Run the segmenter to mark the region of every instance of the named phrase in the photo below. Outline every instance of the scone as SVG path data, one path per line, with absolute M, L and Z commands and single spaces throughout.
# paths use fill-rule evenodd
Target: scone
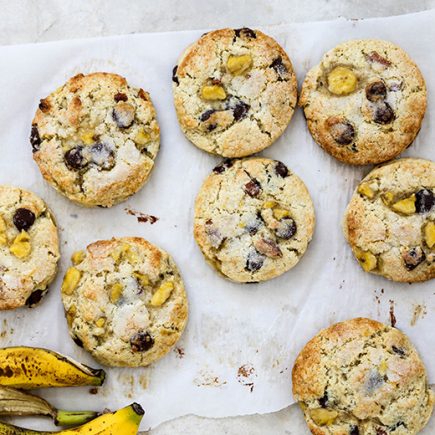
M 291 119 L 295 108 L 297 97 L 297 83 L 291 62 L 283 49 L 275 40 L 259 31 L 246 28 L 232 29 L 226 28 L 204 34 L 200 39 L 185 50 L 173 72 L 173 89 L 175 106 L 181 129 L 189 140 L 200 149 L 226 157 L 241 157 L 256 153 L 270 146 L 284 131 Z
M 146 182 L 154 165 L 154 161 L 159 149 L 159 129 L 154 108 L 148 93 L 138 88 L 130 87 L 124 78 L 116 74 L 102 73 L 93 73 L 88 75 L 78 74 L 46 98 L 42 99 L 32 123 L 31 135 L 30 139 L 33 151 L 33 156 L 43 176 L 52 186 L 71 200 L 85 206 L 97 206 L 108 207 L 125 200 L 140 189 Z
M 299 103 L 304 110 L 309 129 L 315 141 L 330 154 L 342 162 L 358 165 L 381 163 L 397 156 L 412 143 L 420 129 L 426 108 L 426 86 L 421 73 L 417 66 L 401 48 L 388 41 L 378 40 L 351 40 L 339 45 L 325 54 L 320 63 L 308 72 L 302 87 Z
M 0 184 L 0 310 L 13 309 L 26 305 L 31 307 L 37 304 L 45 294 L 57 271 L 57 264 L 60 257 L 58 231 L 53 217 L 45 202 L 32 192 L 19 188 Z
M 406 336 L 399 330 L 370 319 L 358 318 L 335 324 L 319 332 L 304 348 L 296 359 L 292 374 L 294 398 L 300 403 L 310 431 L 317 435 L 415 435 L 427 424 L 433 410 L 434 396 L 429 387 L 425 368 L 415 348 Z
M 70 333 L 76 343 L 88 350 L 97 361 L 108 366 L 125 366 L 129 367 L 146 366 L 165 355 L 181 336 L 187 321 L 188 307 L 183 281 L 173 260 L 167 253 L 141 238 L 121 238 L 104 241 L 98 241 L 88 246 L 85 251 L 78 251 L 72 255 L 72 265 L 66 272 L 62 286 L 62 298 Z
M 281 162 L 263 158 L 254 158 L 242 160 L 227 160 L 215 168 L 210 176 L 205 180 L 196 199 L 194 222 L 194 236 L 207 261 L 219 272 L 232 281 L 246 283 L 264 281 L 279 276 L 296 265 L 305 252 L 313 234 L 315 221 L 313 204 L 307 189 L 301 179 L 293 173 Z
M 435 163 L 428 160 L 408 158 L 398 160 L 373 170 L 361 182 L 354 193 L 345 213 L 343 227 L 345 236 L 350 245 L 355 256 L 365 271 L 381 275 L 394 281 L 409 282 L 425 281 L 435 277 Z

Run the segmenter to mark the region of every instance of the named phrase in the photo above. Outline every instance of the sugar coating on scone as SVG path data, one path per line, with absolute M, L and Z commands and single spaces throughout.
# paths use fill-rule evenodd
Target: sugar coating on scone
M 401 48 L 388 41 L 378 40 L 351 40 L 339 45 L 325 54 L 320 63 L 309 71 L 302 86 L 299 104 L 304 110 L 309 129 L 315 141 L 334 157 L 345 163 L 360 165 L 384 162 L 395 157 L 403 151 L 412 143 L 420 129 L 426 108 L 426 86 L 421 73 L 417 66 Z
M 32 192 L 12 186 L 0 185 L 0 310 L 13 309 L 26 305 L 31 307 L 37 304 L 45 294 L 57 271 L 57 264 L 60 256 L 58 234 L 57 228 L 52 215 L 44 202 Z
M 435 277 L 435 163 L 428 160 L 408 158 L 398 160 L 375 169 L 368 174 L 357 187 L 347 208 L 343 224 L 344 234 L 350 245 L 355 256 L 364 270 L 384 276 L 394 281 L 411 282 L 430 280 Z
M 297 98 L 297 83 L 291 62 L 285 52 L 275 40 L 259 31 L 246 28 L 232 29 L 227 28 L 206 33 L 196 42 L 187 48 L 173 72 L 173 89 L 175 106 L 181 128 L 188 139 L 196 146 L 206 151 L 226 157 L 243 157 L 260 151 L 271 145 L 284 131 L 293 114 Z
M 255 282 L 264 281 L 280 275 L 296 265 L 305 252 L 313 234 L 315 221 L 314 208 L 308 191 L 301 179 L 293 173 L 281 162 L 264 158 L 255 158 L 242 160 L 226 160 L 216 167 L 203 184 L 196 200 L 194 222 L 194 236 L 206 259 L 215 269 L 231 280 L 238 282 Z
M 44 178 L 55 188 L 70 199 L 85 206 L 98 206 L 109 207 L 126 199 L 140 189 L 148 179 L 159 149 L 159 129 L 154 108 L 148 93 L 142 89 L 129 86 L 125 79 L 119 75 L 106 73 L 93 73 L 88 75 L 78 74 L 46 98 L 42 99 L 32 123 L 31 138 L 34 159 L 38 165 Z
M 187 321 L 188 311 L 187 300 L 182 279 L 175 263 L 167 253 L 141 238 L 121 238 L 104 241 L 99 241 L 90 245 L 83 251 L 76 251 L 72 257 L 72 266 L 66 271 L 62 286 L 62 298 L 70 333 L 76 343 L 91 353 L 93 357 L 101 363 L 110 366 L 125 366 L 129 367 L 146 366 L 165 355 L 181 336 Z
M 362 318 L 357 318 L 336 324 L 323 330 L 306 345 L 298 356 L 294 365 L 292 374 L 294 398 L 299 402 L 311 432 L 317 435 L 409 435 L 417 434 L 427 423 L 433 410 L 434 396 L 428 385 L 426 370 L 420 357 L 409 339 L 399 330 L 373 320 Z

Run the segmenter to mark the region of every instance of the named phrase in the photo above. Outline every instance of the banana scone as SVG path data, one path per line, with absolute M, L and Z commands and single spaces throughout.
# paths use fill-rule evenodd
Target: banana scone
M 284 131 L 292 117 L 297 99 L 297 83 L 291 62 L 283 48 L 272 38 L 259 31 L 247 28 L 237 29 L 226 28 L 206 33 L 196 42 L 187 48 L 174 68 L 172 77 L 175 108 L 182 131 L 191 142 L 199 148 L 208 152 L 230 158 L 246 156 L 260 151 L 271 145 Z
M 358 185 L 346 210 L 343 224 L 344 234 L 361 266 L 365 271 L 381 275 L 394 281 L 409 282 L 425 281 L 435 277 L 435 163 L 428 160 L 408 158 L 398 160 L 372 170 Z
M 419 355 L 410 341 L 401 331 L 376 321 L 364 318 L 357 318 L 336 324 L 319 332 L 302 350 L 295 362 L 292 374 L 294 398 L 299 402 L 310 430 L 317 435 L 415 435 L 427 424 L 433 410 L 434 396 L 428 385 L 426 371 Z
M 108 207 L 125 200 L 140 189 L 148 179 L 159 149 L 159 128 L 154 107 L 147 92 L 142 89 L 130 87 L 124 77 L 109 73 L 93 73 L 88 75 L 78 74 L 46 98 L 42 99 L 32 123 L 30 139 L 33 151 L 33 157 L 45 179 L 57 190 L 73 201 L 85 206 L 97 206 Z
M 397 156 L 412 143 L 420 129 L 426 108 L 426 86 L 421 73 L 417 66 L 401 48 L 388 41 L 378 40 L 351 40 L 339 45 L 325 54 L 320 63 L 308 72 L 302 87 L 299 103 L 304 110 L 309 129 L 315 141 L 330 154 L 342 162 L 358 165 L 381 163 Z
M 0 185 L 0 310 L 13 309 L 26 305 L 31 307 L 37 304 L 45 294 L 57 271 L 57 264 L 60 257 L 58 231 L 53 216 L 44 201 L 32 192 L 12 186 Z
M 78 345 L 84 347 L 99 362 L 108 366 L 122 366 L 129 367 L 146 366 L 165 355 L 181 336 L 187 321 L 188 307 L 183 281 L 173 260 L 167 253 L 142 238 L 126 238 L 94 242 L 84 250 L 74 253 L 72 257 L 72 265 L 65 274 L 61 291 L 66 316 L 71 336 Z
M 213 173 L 204 181 L 195 203 L 194 236 L 207 261 L 219 272 L 232 281 L 244 283 L 264 281 L 279 276 L 296 265 L 305 252 L 313 234 L 315 221 L 313 204 L 308 191 L 301 179 L 293 173 L 281 162 L 263 158 L 254 158 L 241 160 L 227 160 L 213 169 Z

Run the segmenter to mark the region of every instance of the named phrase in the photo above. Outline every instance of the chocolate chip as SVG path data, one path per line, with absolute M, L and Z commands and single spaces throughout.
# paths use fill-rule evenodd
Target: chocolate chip
M 246 36 L 244 37 L 255 39 L 256 37 L 256 33 L 252 29 L 245 27 L 244 28 L 236 29 L 234 29 L 235 35 L 237 37 Z
M 118 93 L 114 95 L 114 99 L 116 102 L 123 101 L 124 101 L 124 102 L 128 100 L 128 96 L 124 93 Z
M 35 220 L 35 215 L 31 210 L 24 208 L 18 208 L 15 212 L 13 218 L 13 222 L 16 228 L 20 231 L 24 230 L 25 231 L 26 231 L 34 224 Z
M 285 164 L 279 161 L 276 161 L 275 170 L 276 174 L 283 178 L 287 177 L 288 175 L 288 169 Z
M 409 271 L 413 270 L 426 259 L 425 253 L 424 252 L 421 247 L 414 247 L 402 253 L 402 257 L 404 261 L 406 269 Z
M 92 162 L 104 170 L 108 170 L 112 169 L 115 165 L 115 157 L 114 152 L 108 144 L 102 143 L 95 143 L 90 149 L 91 156 Z
M 282 58 L 283 57 L 279 56 L 278 57 L 274 59 L 272 63 L 271 62 L 270 67 L 274 69 L 279 76 L 281 77 L 286 74 L 287 74 L 288 71 L 286 66 L 283 63 Z
M 215 123 L 211 123 L 213 124 L 209 124 L 207 128 L 208 131 L 210 132 L 216 129 L 217 128 L 217 124 Z
M 82 340 L 76 336 L 73 336 L 72 338 L 76 345 L 77 345 L 82 348 L 84 347 L 83 344 Z
M 118 127 L 123 129 L 130 127 L 134 120 L 135 112 L 134 107 L 130 104 L 120 101 L 115 107 L 112 112 L 112 117 Z
M 367 85 L 365 90 L 366 96 L 366 97 L 369 101 L 374 102 L 380 101 L 386 98 L 387 94 L 387 89 L 383 81 L 379 80 L 380 81 L 373 82 Z
M 294 236 L 295 235 L 297 231 L 297 227 L 296 223 L 293 219 L 289 217 L 285 217 L 280 221 L 276 230 L 276 235 L 280 238 L 287 240 Z
M 358 426 L 354 425 L 353 424 L 350 428 L 349 435 L 359 435 L 360 433 Z
M 326 408 L 328 403 L 328 393 L 326 389 L 324 392 L 324 396 L 318 399 L 319 403 L 322 408 Z
M 435 196 L 433 192 L 427 189 L 422 189 L 415 194 L 416 198 L 415 205 L 417 213 L 426 213 L 430 211 L 435 204 Z
M 405 356 L 406 355 L 405 351 L 401 348 L 400 347 L 396 347 L 394 344 L 392 347 L 393 352 L 401 356 Z
M 83 168 L 87 165 L 87 161 L 85 159 L 83 155 L 83 148 L 82 146 L 78 146 L 71 149 L 65 153 L 64 158 L 67 166 L 71 169 L 75 170 L 79 170 Z
M 261 186 L 259 182 L 254 178 L 249 181 L 249 182 L 245 184 L 243 190 L 244 188 L 245 193 L 252 197 L 255 197 L 259 195 L 261 191 Z
M 133 352 L 143 352 L 147 351 L 152 348 L 154 344 L 154 340 L 151 335 L 147 332 L 140 332 L 133 335 L 130 339 L 130 345 L 132 349 Z
M 174 66 L 174 67 L 172 71 L 172 81 L 176 83 L 177 85 L 179 84 L 179 80 L 176 74 L 177 74 L 178 65 Z
M 40 302 L 45 292 L 41 290 L 36 290 L 31 293 L 31 294 L 27 299 L 25 303 L 27 306 L 31 308 Z
M 346 121 L 338 121 L 331 124 L 329 128 L 329 131 L 334 141 L 341 145 L 349 145 L 354 141 L 355 137 L 355 130 L 353 126 L 350 122 Z
M 391 64 L 392 63 L 375 51 L 372 51 L 370 54 L 366 55 L 367 59 L 371 62 L 376 62 L 381 64 L 385 66 L 390 66 Z
M 247 271 L 258 271 L 263 266 L 265 258 L 265 256 L 261 255 L 259 252 L 254 249 L 249 252 L 247 259 L 246 265 L 245 267 Z
M 213 172 L 218 174 L 223 173 L 226 169 L 231 167 L 233 163 L 231 159 L 225 159 L 222 163 L 216 166 L 213 170 Z
M 41 99 L 39 105 L 39 109 L 43 112 L 45 113 L 48 112 L 51 106 L 48 100 L 46 99 Z
M 376 107 L 373 118 L 376 123 L 381 124 L 387 124 L 391 123 L 394 119 L 395 117 L 394 112 L 390 105 L 386 102 L 382 102 L 381 104 Z
M 236 122 L 246 117 L 249 110 L 251 106 L 241 101 L 240 101 L 234 106 L 233 111 L 233 115 Z
M 40 148 L 41 140 L 38 129 L 36 125 L 32 125 L 30 137 L 30 142 L 32 146 L 32 152 L 34 153 L 38 151 L 39 151 Z
M 202 113 L 200 117 L 200 121 L 203 122 L 208 120 L 212 114 L 216 112 L 216 110 L 212 109 L 210 109 Z

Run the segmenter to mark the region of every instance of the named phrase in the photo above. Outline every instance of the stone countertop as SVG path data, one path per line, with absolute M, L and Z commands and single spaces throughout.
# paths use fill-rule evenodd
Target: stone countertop
M 171 31 L 193 29 L 271 25 L 292 22 L 327 20 L 339 17 L 354 18 L 363 18 L 397 15 L 435 8 L 435 0 L 384 0 L 380 3 L 369 0 L 312 0 L 308 1 L 294 0 L 177 0 L 124 0 L 37 0 L 0 0 L 0 45 L 114 35 L 144 32 Z M 219 419 L 210 419 L 191 416 L 183 417 L 163 424 L 151 432 L 152 435 L 186 434 L 193 435 L 199 434 L 276 435 L 297 435 L 308 434 L 300 411 L 296 405 L 277 412 L 269 414 Z M 433 418 L 424 433 L 426 435 L 435 433 L 435 419 Z

